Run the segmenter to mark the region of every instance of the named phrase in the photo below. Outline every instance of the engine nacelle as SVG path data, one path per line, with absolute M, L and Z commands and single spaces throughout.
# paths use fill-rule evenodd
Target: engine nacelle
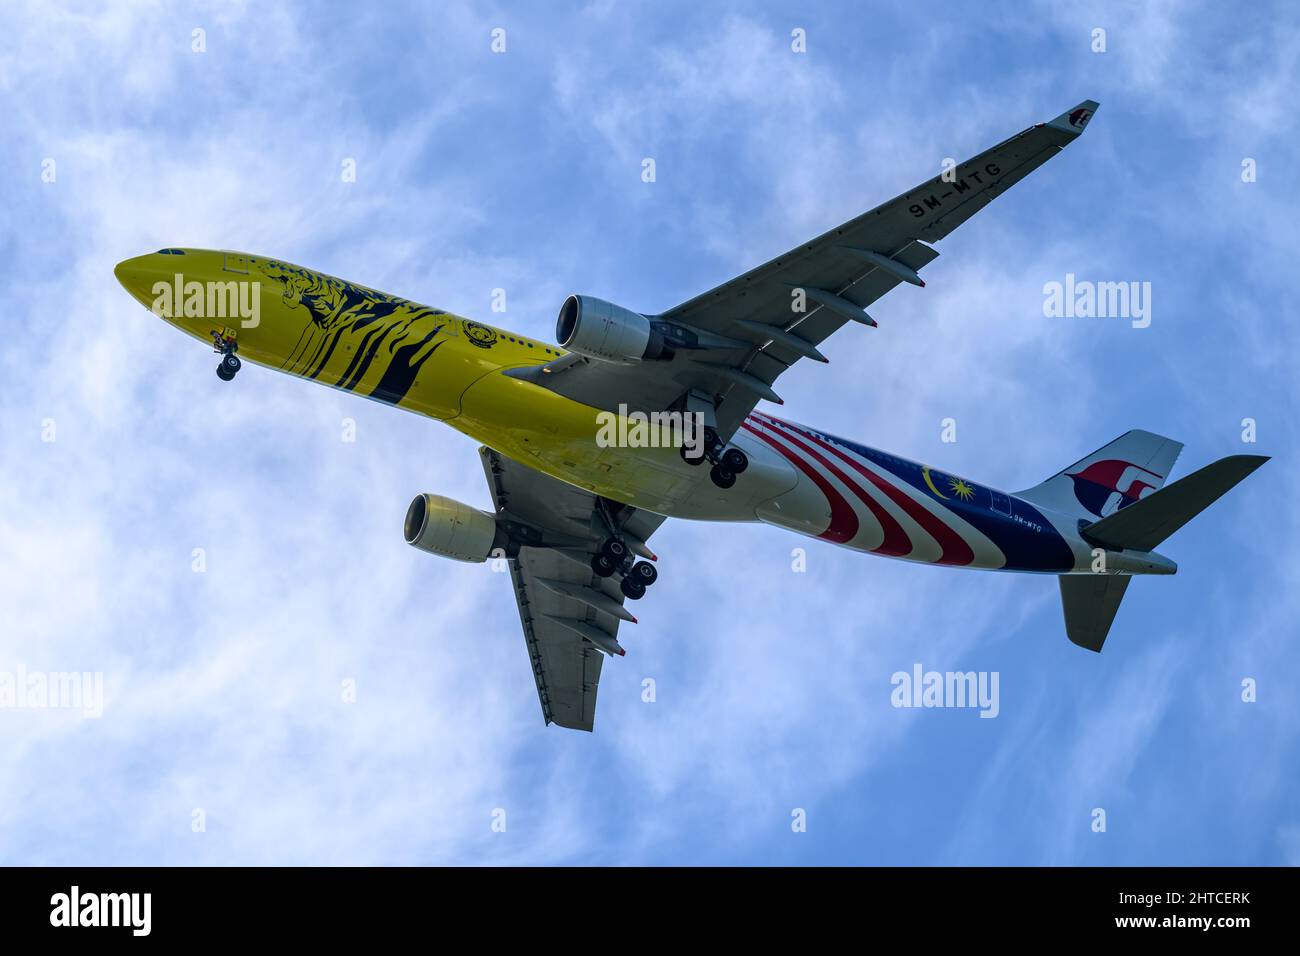
M 557 318 L 556 339 L 562 347 L 590 358 L 625 364 L 671 357 L 662 335 L 647 317 L 598 298 L 582 295 L 571 295 L 566 298 Z
M 419 494 L 411 503 L 404 522 L 404 535 L 407 543 L 423 551 L 457 560 L 478 563 L 486 561 L 496 547 L 505 548 L 507 536 L 499 530 L 493 515 L 446 497 L 430 494 Z

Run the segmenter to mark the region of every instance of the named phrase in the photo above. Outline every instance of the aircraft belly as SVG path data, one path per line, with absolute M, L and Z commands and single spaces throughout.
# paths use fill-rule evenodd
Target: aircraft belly
M 799 474 L 791 464 L 740 430 L 730 443 L 744 451 L 749 460 L 748 468 L 737 477 L 735 485 L 728 489 L 717 488 L 710 479 L 708 462 L 693 467 L 679 462 L 680 467 L 688 469 L 692 482 L 687 492 L 680 497 L 669 516 L 700 520 L 753 522 L 762 519 L 762 510 L 772 501 L 786 497 L 798 489 Z

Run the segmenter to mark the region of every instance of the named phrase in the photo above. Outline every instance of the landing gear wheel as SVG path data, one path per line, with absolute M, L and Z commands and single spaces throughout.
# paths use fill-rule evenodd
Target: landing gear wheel
M 620 539 L 611 537 L 605 540 L 601 546 L 600 554 L 608 559 L 611 567 L 616 568 L 622 563 L 628 554 L 628 549 L 625 543 Z
M 724 489 L 732 487 L 736 481 L 736 477 L 734 473 L 720 465 L 714 465 L 710 472 L 710 478 L 717 487 Z
M 682 445 L 679 450 L 680 457 L 688 464 L 693 466 L 697 466 L 703 463 L 706 459 L 702 451 L 696 454 L 691 454 L 692 449 L 686 445 Z
M 638 600 L 644 596 L 646 592 L 646 585 L 642 583 L 632 576 L 626 576 L 620 582 L 620 589 L 626 598 L 633 600 Z
M 618 567 L 603 554 L 597 554 L 592 557 L 591 562 L 591 567 L 594 573 L 600 577 L 605 578 L 612 576 Z
M 727 450 L 723 455 L 720 463 L 722 467 L 736 475 L 738 475 L 746 470 L 749 462 L 746 454 L 738 448 L 733 447 Z
M 219 365 L 216 370 L 218 377 L 223 381 L 231 381 L 242 366 L 241 360 L 232 352 L 225 352 L 222 357 Z
M 630 577 L 647 588 L 657 582 L 658 574 L 657 568 L 649 562 L 642 561 L 635 564 L 632 569 Z

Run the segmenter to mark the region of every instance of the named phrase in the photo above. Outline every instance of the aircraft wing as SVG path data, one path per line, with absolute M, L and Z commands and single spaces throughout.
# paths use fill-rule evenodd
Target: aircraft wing
M 902 282 L 924 285 L 917 272 L 939 255 L 928 243 L 943 238 L 1006 190 L 1061 151 L 1082 133 L 1099 104 L 1087 100 L 1049 122 L 1035 125 L 897 197 L 751 271 L 650 319 L 682 326 L 699 335 L 700 348 L 677 351 L 671 361 L 649 361 L 629 366 L 566 357 L 551 365 L 558 374 L 516 374 L 583 403 L 611 411 L 624 402 L 630 409 L 648 412 L 668 409 L 689 390 L 710 395 L 717 410 L 717 429 L 723 438 L 729 437 L 761 398 L 782 403 L 772 386 L 784 370 L 803 357 L 826 362 L 816 346 L 849 321 L 875 325 L 863 310 Z M 803 312 L 794 311 L 801 296 Z
M 525 466 L 483 447 L 480 454 L 498 516 L 553 536 L 591 540 L 592 550 L 523 545 L 509 566 L 528 653 L 545 722 L 585 731 L 593 730 L 597 692 L 604 655 L 598 643 L 622 653 L 616 639 L 620 620 L 635 622 L 614 579 L 597 577 L 589 563 L 595 544 L 606 534 L 601 508 L 617 522 L 621 531 L 644 542 L 664 520 L 663 516 L 599 500 L 596 496 Z

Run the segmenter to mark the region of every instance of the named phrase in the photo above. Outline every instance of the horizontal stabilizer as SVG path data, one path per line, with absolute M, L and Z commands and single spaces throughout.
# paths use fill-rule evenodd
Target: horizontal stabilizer
M 1219 460 L 1181 479 L 1086 527 L 1083 532 L 1085 538 L 1098 545 L 1113 549 L 1151 551 L 1211 504 L 1268 460 L 1266 456 L 1236 455 Z
M 1131 578 L 1126 575 L 1088 574 L 1084 575 L 1061 575 L 1059 579 L 1067 636 L 1074 644 L 1096 652 L 1100 652 Z

